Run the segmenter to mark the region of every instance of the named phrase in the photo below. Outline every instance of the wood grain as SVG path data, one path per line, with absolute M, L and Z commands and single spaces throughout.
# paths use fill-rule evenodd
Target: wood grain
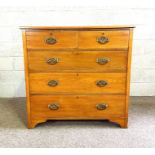
M 75 117 L 81 117 L 79 118 L 86 117 L 91 117 L 98 118 L 96 117 L 104 118 L 108 118 L 108 116 L 119 117 L 124 117 L 125 100 L 125 96 L 123 95 L 90 95 L 92 96 L 84 95 L 57 95 L 34 95 L 30 97 L 31 102 L 32 118 L 34 120 L 41 119 L 60 118 Z M 96 105 L 100 103 L 103 103 L 108 105 L 107 109 L 103 110 L 97 110 Z M 49 110 L 48 105 L 53 103 L 56 103 L 60 106 L 58 110 Z
M 95 51 L 72 51 L 74 52 L 66 51 L 29 51 L 28 54 L 29 67 L 29 71 L 33 73 L 34 72 L 126 72 L 127 62 L 127 51 L 99 51 L 101 52 Z M 47 60 L 51 58 L 58 58 L 58 63 L 53 65 L 47 64 Z M 96 62 L 98 58 L 104 58 L 108 59 L 109 62 L 103 65 L 100 64 Z
M 79 93 L 77 94 L 85 93 L 83 94 L 88 93 L 92 94 L 95 93 L 106 93 L 121 94 L 125 94 L 125 93 L 126 73 L 79 73 L 32 73 L 29 75 L 30 81 L 30 90 L 31 94 L 43 94 L 62 93 Z M 98 80 L 104 80 L 108 82 L 108 84 L 106 86 L 102 87 L 98 87 L 96 84 L 97 79 Z M 60 83 L 57 86 L 53 87 L 48 86 L 48 82 L 51 80 L 56 80 Z
M 118 31 L 82 31 L 76 32 L 78 31 L 70 31 L 50 30 L 42 31 L 44 30 L 40 31 L 30 31 L 26 32 L 27 38 L 27 48 L 30 49 L 61 49 L 70 48 L 89 49 L 117 49 L 115 48 L 124 49 L 122 50 L 126 49 L 127 51 L 128 47 L 129 32 L 128 30 Z M 109 42 L 105 44 L 101 44 L 96 41 L 98 36 L 99 37 L 101 36 L 105 36 L 109 38 Z M 53 37 L 57 39 L 57 43 L 50 45 L 52 44 L 48 44 L 44 41 L 49 37 Z
M 26 90 L 27 102 L 28 128 L 34 128 L 36 124 L 50 120 L 103 120 L 108 119 L 109 121 L 118 123 L 122 128 L 127 128 L 128 124 L 128 103 L 130 88 L 131 55 L 132 45 L 133 26 L 69 26 L 65 27 L 59 26 L 22 26 L 23 43 L 25 67 Z M 110 60 L 107 64 L 103 65 L 96 64 L 96 59 L 101 57 Z M 108 104 L 108 108 L 105 110 L 97 110 L 95 105 L 99 103 L 104 103 Z M 58 58 L 59 62 L 54 65 L 50 65 L 46 63 L 48 58 L 54 58 Z M 52 103 L 58 103 L 61 107 L 57 110 L 49 110 L 48 105 Z M 107 37 L 109 41 L 104 44 L 97 43 L 97 38 L 101 36 Z M 99 80 L 105 80 L 108 84 L 103 87 L 98 87 L 95 82 Z M 56 38 L 56 43 L 51 45 L 46 43 L 46 39 L 50 37 Z M 58 85 L 54 87 L 50 87 L 47 83 L 51 80 L 58 80 Z
M 26 32 L 27 44 L 27 48 L 30 49 L 54 49 L 71 48 L 76 48 L 77 46 L 77 32 L 75 31 L 63 31 L 59 30 L 55 31 L 54 30 L 52 31 L 49 30 L 45 31 L 39 31 L 41 32 L 35 31 Z M 47 44 L 46 41 L 47 38 L 49 38 L 52 37 L 56 39 L 58 41 L 54 44 Z
M 28 58 L 27 48 L 26 39 L 26 34 L 24 30 L 23 29 L 22 34 L 23 45 L 24 57 L 24 66 L 25 70 L 24 68 L 25 74 L 25 79 L 26 93 L 26 98 L 27 96 L 26 100 L 27 114 L 27 124 L 29 128 L 31 125 L 31 111 L 30 104 L 31 106 L 30 98 L 29 83 L 29 76 L 28 63 L 29 65 Z
M 124 49 L 128 49 L 129 32 L 129 30 L 117 31 L 106 31 L 102 30 L 104 31 L 81 31 L 79 32 L 79 36 L 78 45 L 79 49 L 110 49 L 117 48 L 122 49 L 120 48 Z M 104 44 L 101 44 L 97 42 L 97 38 L 103 36 L 104 36 L 108 38 L 109 40 L 110 41 Z
M 128 58 L 127 61 L 127 75 L 126 90 L 126 110 L 125 108 L 126 113 L 126 117 L 128 117 L 128 106 L 129 102 L 130 90 L 130 83 L 131 69 L 131 63 L 132 49 L 133 34 L 133 30 L 131 27 L 130 31 L 129 44 Z

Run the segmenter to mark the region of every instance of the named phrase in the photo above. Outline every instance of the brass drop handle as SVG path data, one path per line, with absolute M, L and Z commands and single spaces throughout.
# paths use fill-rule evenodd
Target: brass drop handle
M 107 58 L 97 58 L 96 61 L 98 64 L 103 65 L 108 63 L 109 61 L 109 59 Z
M 104 103 L 100 103 L 96 105 L 97 110 L 104 110 L 108 108 L 108 105 Z
M 107 81 L 103 80 L 98 80 L 97 82 L 96 80 L 96 85 L 99 87 L 103 87 L 107 85 L 108 84 Z
M 45 39 L 45 42 L 48 44 L 53 44 L 57 43 L 57 42 L 56 38 L 53 37 L 49 37 Z
M 50 110 L 58 110 L 60 107 L 60 105 L 56 103 L 51 103 L 53 104 L 49 104 L 48 107 Z
M 51 80 L 49 81 L 48 82 L 48 86 L 53 87 L 57 86 L 59 83 L 57 80 Z
M 58 58 L 51 58 L 47 59 L 47 64 L 52 65 L 56 64 L 60 61 L 59 60 Z
M 97 42 L 101 44 L 104 44 L 109 42 L 109 38 L 104 36 L 99 36 L 101 37 L 97 37 Z

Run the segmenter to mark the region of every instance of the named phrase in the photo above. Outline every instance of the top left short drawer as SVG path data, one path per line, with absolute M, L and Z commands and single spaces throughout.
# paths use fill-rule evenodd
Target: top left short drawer
M 64 31 L 52 30 L 54 31 L 49 30 L 45 30 L 43 31 L 28 31 L 26 32 L 27 48 L 30 49 L 60 49 L 77 48 L 77 32 L 75 31 Z

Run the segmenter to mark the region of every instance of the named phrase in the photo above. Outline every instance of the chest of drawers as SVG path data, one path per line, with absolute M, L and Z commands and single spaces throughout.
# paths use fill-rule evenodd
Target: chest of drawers
M 130 79 L 130 69 L 133 26 L 117 26 L 81 27 L 33 27 L 21 27 L 22 31 L 24 52 L 26 88 L 28 121 L 28 128 L 34 128 L 39 123 L 45 122 L 48 120 L 108 120 L 116 123 L 125 128 L 127 127 L 128 117 L 128 103 Z

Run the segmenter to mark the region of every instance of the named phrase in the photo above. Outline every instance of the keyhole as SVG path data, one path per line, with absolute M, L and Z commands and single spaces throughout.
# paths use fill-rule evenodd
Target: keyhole
M 79 96 L 76 96 L 76 99 L 79 99 Z

